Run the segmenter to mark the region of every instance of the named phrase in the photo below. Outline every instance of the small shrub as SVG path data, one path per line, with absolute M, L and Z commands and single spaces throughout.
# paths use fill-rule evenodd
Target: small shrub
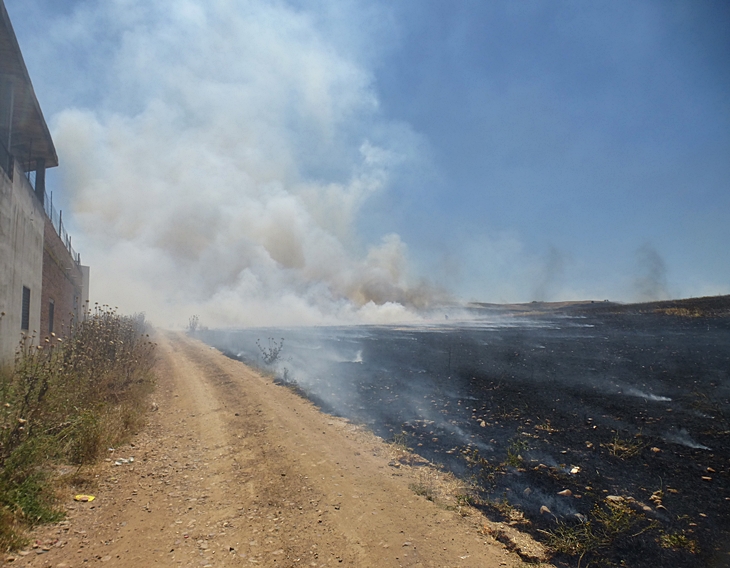
M 260 351 L 265 364 L 270 365 L 274 364 L 280 357 L 284 342 L 284 337 L 278 342 L 273 338 L 268 338 L 268 347 L 262 345 L 260 341 L 257 338 L 256 344 Z

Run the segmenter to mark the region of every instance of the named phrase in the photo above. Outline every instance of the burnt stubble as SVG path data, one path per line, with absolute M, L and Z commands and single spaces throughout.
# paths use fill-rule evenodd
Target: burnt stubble
M 625 306 L 601 302 L 554 306 L 540 304 L 511 308 L 480 306 L 436 324 L 401 327 L 354 327 L 275 330 L 277 335 L 286 338 L 286 347 L 273 367 L 280 380 L 293 384 L 326 411 L 366 424 L 385 439 L 398 439 L 429 460 L 475 483 L 470 501 L 491 518 L 510 522 L 551 546 L 556 566 L 633 566 L 730 566 L 730 304 L 727 297 L 711 303 L 671 303 Z M 207 332 L 208 342 L 242 360 L 257 364 L 256 340 L 272 330 L 245 330 L 238 332 Z

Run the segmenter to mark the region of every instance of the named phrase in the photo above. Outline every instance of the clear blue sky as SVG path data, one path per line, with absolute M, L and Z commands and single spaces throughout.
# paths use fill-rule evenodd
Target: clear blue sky
M 595 298 L 625 301 L 730 293 L 730 3 L 723 1 L 383 1 L 327 0 L 282 2 L 169 0 L 151 3 L 140 0 L 5 0 L 41 103 L 57 143 L 61 165 L 53 180 L 74 220 L 75 244 L 95 271 L 95 296 L 173 322 L 174 314 L 197 310 L 219 323 L 253 323 L 318 322 L 359 313 L 369 300 L 407 305 L 427 296 L 498 302 Z

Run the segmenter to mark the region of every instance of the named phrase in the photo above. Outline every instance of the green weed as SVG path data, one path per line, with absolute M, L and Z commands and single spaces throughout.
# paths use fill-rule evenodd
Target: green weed
M 521 466 L 523 462 L 523 458 L 521 454 L 529 449 L 528 443 L 524 439 L 515 438 L 510 441 L 507 450 L 507 456 L 505 462 L 507 466 L 516 468 Z

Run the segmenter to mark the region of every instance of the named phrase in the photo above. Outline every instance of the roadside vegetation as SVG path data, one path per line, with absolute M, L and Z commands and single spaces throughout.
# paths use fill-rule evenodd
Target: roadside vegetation
M 38 524 L 60 520 L 64 514 L 58 505 L 59 471 L 72 465 L 73 477 L 78 477 L 82 468 L 97 461 L 107 449 L 125 441 L 143 425 L 147 399 L 154 386 L 152 370 L 156 345 L 150 340 L 144 315 L 124 316 L 109 308 L 101 307 L 89 314 L 86 320 L 75 325 L 69 337 L 63 340 L 53 335 L 39 342 L 28 336 L 22 341 L 14 364 L 0 370 L 0 550 L 8 550 L 24 545 L 24 530 Z

